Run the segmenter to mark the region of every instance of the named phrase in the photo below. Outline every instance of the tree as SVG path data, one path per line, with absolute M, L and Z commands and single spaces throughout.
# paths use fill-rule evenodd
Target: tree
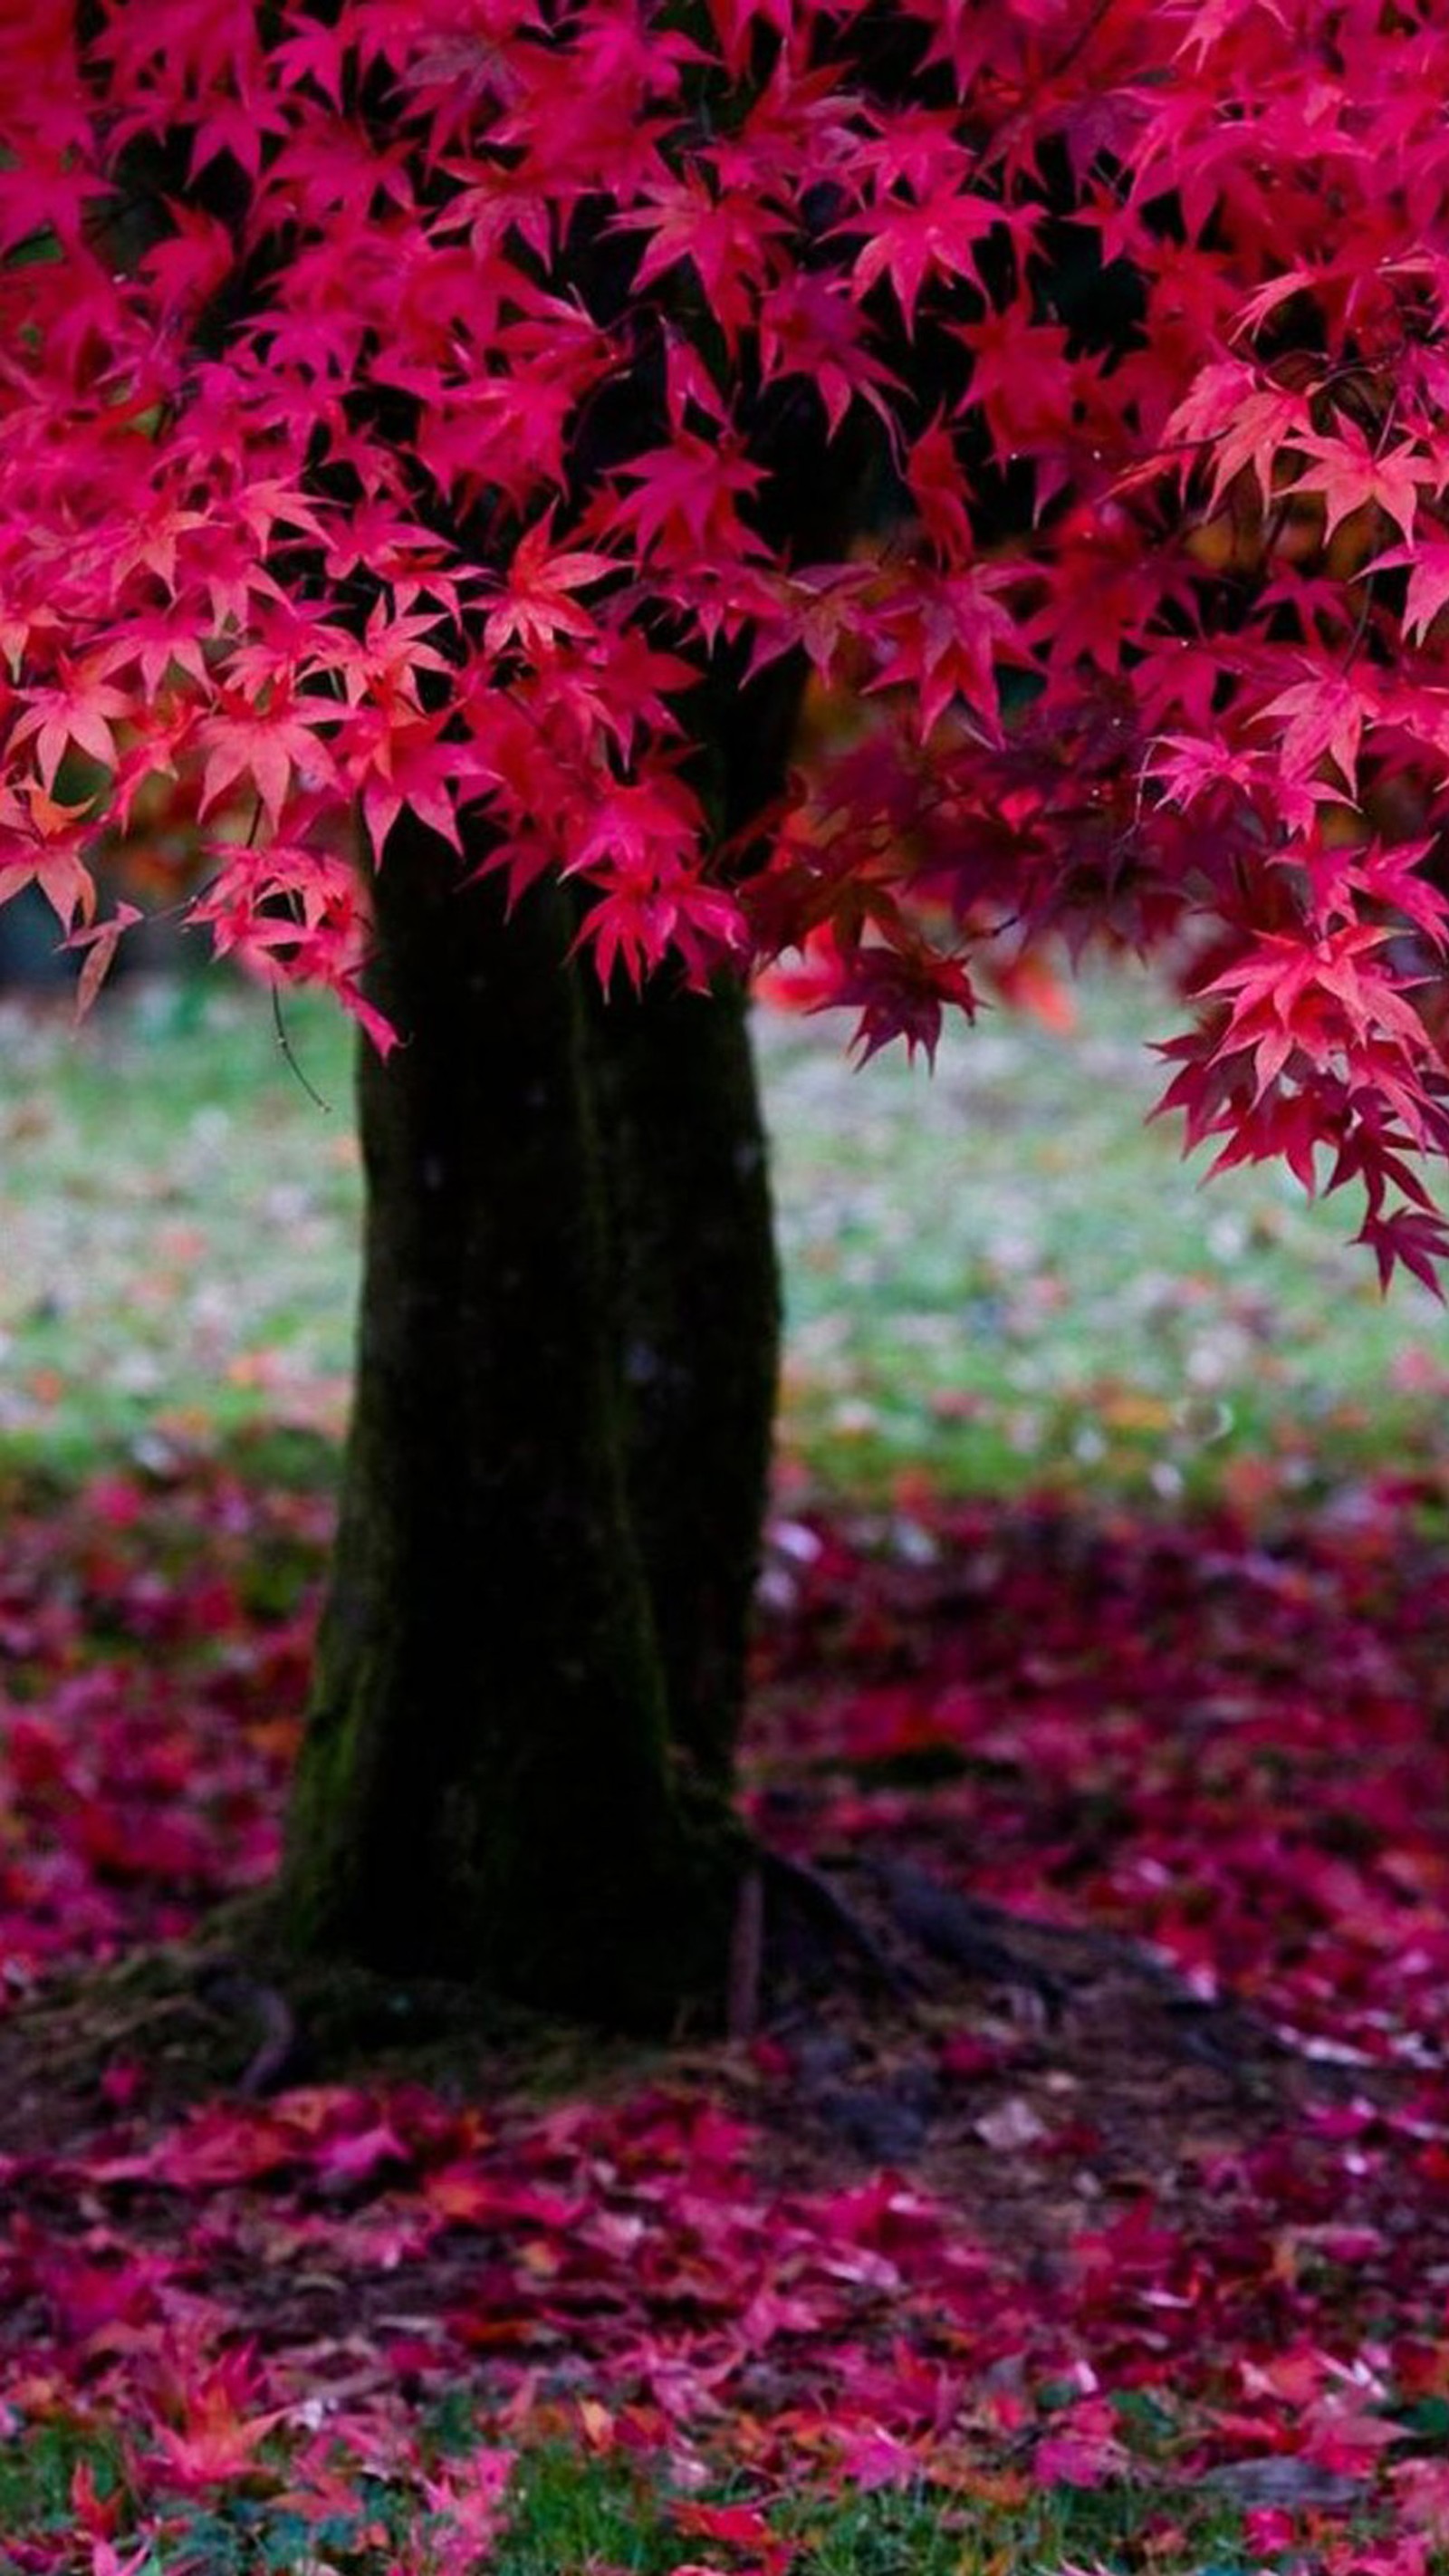
M 1441 252 L 1449 30 L 1426 0 L 42 0 L 38 0 L 0 28 L 0 898 L 38 884 L 99 984 L 129 915 L 101 908 L 108 859 L 161 793 L 195 821 L 209 872 L 188 916 L 267 977 L 325 983 L 358 1018 L 369 1215 L 357 1402 L 316 1695 L 280 1902 L 298 1943 L 433 1966 L 620 2019 L 658 2021 L 721 1990 L 749 1852 L 728 1800 L 773 1386 L 776 1295 L 742 992 L 753 967 L 798 948 L 815 997 L 855 1007 L 862 1046 L 922 1045 L 1045 935 L 1170 950 L 1193 1003 L 1165 1099 L 1225 1162 L 1283 1154 L 1306 1185 L 1361 1187 L 1365 1244 L 1430 1279 L 1449 1242 L 1421 1166 L 1449 1148 L 1444 1061 L 1449 278 Z M 807 772 L 791 751 L 807 688 L 855 707 L 849 738 Z

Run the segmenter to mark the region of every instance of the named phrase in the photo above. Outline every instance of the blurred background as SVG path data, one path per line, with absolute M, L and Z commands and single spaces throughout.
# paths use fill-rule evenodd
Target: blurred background
M 894 1048 L 858 1073 L 849 1062 L 850 1015 L 757 1007 L 756 1025 L 771 1126 L 789 1312 L 783 1444 L 788 1479 L 859 1495 L 1058 1487 L 1160 1501 L 1320 1496 L 1368 1473 L 1423 1478 L 1429 1506 L 1449 1458 L 1440 1397 L 1449 1380 L 1449 1317 L 1407 1276 L 1382 1300 L 1349 1197 L 1310 1204 L 1286 1170 L 1231 1171 L 1204 1185 L 1205 1158 L 1182 1162 L 1176 1120 L 1148 1123 L 1161 1080 L 1150 1042 L 1182 1024 L 1180 999 L 1125 964 L 1073 984 L 1041 975 L 1021 1007 L 998 1006 L 944 1036 L 934 1073 Z M 336 1440 L 345 1418 L 361 1197 L 351 1100 L 352 1028 L 327 998 L 271 993 L 208 959 L 206 936 L 148 923 L 88 1017 L 74 1025 L 72 961 L 55 956 L 53 922 L 17 902 L 0 915 L 0 1455 L 68 1472 L 125 1453 L 144 1466 L 239 1436 L 293 1453 Z

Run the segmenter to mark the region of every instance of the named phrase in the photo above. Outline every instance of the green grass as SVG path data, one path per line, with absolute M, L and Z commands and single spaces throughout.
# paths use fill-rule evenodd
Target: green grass
M 1174 1128 L 1145 1123 L 1158 1079 L 1146 1042 L 1172 1025 L 1169 1004 L 1127 975 L 1086 986 L 1073 1036 L 999 1013 L 946 1039 L 934 1077 L 894 1052 L 856 1074 L 845 1063 L 841 1023 L 759 1016 L 789 1304 L 786 1435 L 815 1478 L 860 1492 L 920 1470 L 947 1489 L 1006 1491 L 1044 1482 L 1197 1497 L 1269 1460 L 1278 1482 L 1310 1487 L 1389 1459 L 1438 1467 L 1443 1447 L 1433 1400 L 1449 1383 L 1449 1321 L 1424 1291 L 1406 1279 L 1382 1302 L 1347 1198 L 1311 1206 L 1284 1172 L 1233 1173 L 1209 1185 L 1179 1159 Z M 350 1362 L 360 1184 L 351 1113 L 350 1032 L 325 1002 L 290 1001 L 283 1049 L 266 998 L 218 976 L 123 991 L 75 1034 L 64 1012 L 0 1005 L 0 1451 L 65 1472 L 102 1455 L 283 1434 L 298 1460 L 342 1424 Z
M 1114 2483 L 1095 2489 L 1054 2488 L 1000 2497 L 926 2483 L 871 2491 L 823 2485 L 771 2500 L 735 2483 L 695 2494 L 671 2494 L 657 2465 L 594 2458 L 562 2443 L 525 2455 L 514 2475 L 505 2527 L 486 2557 L 490 2576 L 664 2576 L 684 2564 L 728 2570 L 765 2567 L 798 2576 L 1048 2576 L 1068 2568 L 1122 2571 L 1192 2569 L 1196 2576 L 1232 2576 L 1252 2563 L 1239 2512 L 1203 2488 Z M 368 2475 L 359 2481 L 357 2511 L 321 2523 L 237 2491 L 216 2501 L 176 2499 L 170 2530 L 142 2563 L 141 2576 L 204 2568 L 214 2576 L 287 2576 L 299 2566 L 330 2567 L 340 2576 L 379 2576 L 400 2566 L 423 2576 L 434 2566 L 429 2519 L 411 2490 Z M 51 2426 L 8 2447 L 0 2461 L 0 2531 L 13 2543 L 53 2540 L 76 2529 L 70 2482 L 79 2461 L 89 2461 L 99 2497 L 128 2492 L 124 2465 L 112 2444 Z M 727 2541 L 689 2528 L 689 2506 L 700 2501 L 756 2505 L 767 2529 L 760 2539 Z M 132 2517 L 123 2504 L 122 2539 Z
M 1173 2530 L 1196 2568 L 1243 2564 L 1241 2516 L 1206 2493 L 1115 2484 L 1096 2489 L 1045 2489 L 1006 2504 L 923 2482 L 895 2489 L 809 2489 L 764 2507 L 772 2538 L 792 2547 L 794 2576 L 988 2576 L 988 2571 L 1110 2566 L 1127 2570 L 1147 2563 L 1163 2533 Z M 647 2474 L 559 2449 L 535 2454 L 517 2481 L 513 2522 L 496 2560 L 497 2576 L 553 2576 L 597 2566 L 659 2576 L 681 2563 L 758 2565 L 764 2550 L 682 2533 L 660 2488 Z M 740 2501 L 746 2493 L 720 2490 L 714 2501 Z
M 351 1034 L 327 1004 L 289 1002 L 283 1051 L 266 998 L 219 977 L 125 990 L 75 1032 L 63 1010 L 38 1014 L 12 1001 L 0 1010 L 0 1441 L 6 1452 L 63 1469 L 127 1447 L 158 1457 L 169 1444 L 221 1439 L 255 1429 L 335 1430 L 342 1419 L 351 1346 L 360 1186 L 351 1104 Z
M 83 2464 L 89 2469 L 96 2495 L 105 2501 L 125 2484 L 119 2444 L 110 2437 L 62 2422 L 44 2424 L 0 2442 L 0 2576 L 7 2576 L 12 2563 L 5 2554 L 5 2542 L 34 2541 L 74 2529 L 76 2518 L 71 2500 L 73 2478 Z
M 1082 988 L 1079 1027 L 1069 1036 L 1003 1013 L 943 1042 L 934 1076 L 896 1055 L 847 1074 L 816 1023 L 776 1019 L 762 1024 L 787 1280 L 790 1417 L 799 1447 L 834 1482 L 873 1487 L 918 1470 L 946 1489 L 994 1492 L 1047 1483 L 1199 1498 L 1265 1458 L 1288 1487 L 1334 1481 L 1366 1464 L 1442 1453 L 1430 1397 L 1449 1385 L 1449 1318 L 1424 1289 L 1404 1279 L 1382 1300 L 1368 1255 L 1348 1241 L 1359 1220 L 1348 1197 L 1311 1204 L 1286 1171 L 1231 1172 L 1204 1184 L 1204 1162 L 1182 1163 L 1176 1122 L 1148 1122 L 1162 1081 L 1148 1042 L 1172 1029 L 1172 1005 L 1142 977 L 1123 974 Z

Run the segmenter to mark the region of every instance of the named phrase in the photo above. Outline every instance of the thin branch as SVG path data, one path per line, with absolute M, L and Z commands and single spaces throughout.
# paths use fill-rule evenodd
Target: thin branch
M 276 1043 L 292 1074 L 308 1097 L 323 1114 L 332 1115 L 332 1106 L 317 1090 L 299 1063 L 286 1030 L 282 1012 L 279 986 L 273 982 L 271 989 L 271 1001 Z

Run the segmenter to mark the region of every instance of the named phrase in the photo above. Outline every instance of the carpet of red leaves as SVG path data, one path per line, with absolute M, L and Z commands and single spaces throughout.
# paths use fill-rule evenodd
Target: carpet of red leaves
M 909 1508 L 848 1524 L 800 1510 L 772 1532 L 747 1794 L 775 1844 L 831 1861 L 890 1940 L 889 1867 L 968 1893 L 1006 1964 L 923 1962 L 911 2001 L 842 1993 L 838 2007 L 801 2002 L 754 2042 L 611 2072 L 565 2101 L 407 2075 L 179 2100 L 157 2041 L 202 2007 L 116 1988 L 97 2034 L 57 1975 L 180 1934 L 270 1872 L 303 1687 L 326 1508 L 213 1470 L 154 1486 L 115 1478 L 10 1520 L 0 1574 L 0 2440 L 55 2420 L 113 2428 L 128 2464 L 125 2512 L 77 2475 L 72 2530 L 18 2546 L 21 2576 L 115 2576 L 122 2539 L 183 2533 L 199 2498 L 273 2496 L 321 2524 L 381 2473 L 415 2483 L 441 2576 L 480 2564 L 521 2443 L 560 2432 L 598 2453 L 656 2454 L 687 2491 L 721 2458 L 759 2479 L 940 2480 L 993 2495 L 1118 2477 L 1213 2481 L 1243 2505 L 1265 2559 L 1311 2528 L 1317 2565 L 1417 2574 L 1449 2529 L 1449 1552 L 1443 1492 L 1382 1479 L 1293 1525 L 1223 1516 L 1178 1526 L 1041 1506 Z M 484 2447 L 441 2468 L 418 2446 L 419 2407 L 460 2385 L 475 2395 Z M 1372 2549 L 1334 2518 L 1359 2503 L 1388 2511 Z

